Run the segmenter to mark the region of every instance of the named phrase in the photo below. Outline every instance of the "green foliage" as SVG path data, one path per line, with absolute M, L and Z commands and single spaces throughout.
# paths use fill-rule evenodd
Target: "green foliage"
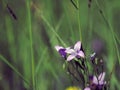
M 120 10 L 120 0 L 92 0 L 90 9 L 88 6 L 88 0 L 72 0 L 78 9 L 76 9 L 74 5 L 68 0 L 10 0 L 1 0 L 0 3 L 0 42 L 0 76 L 1 74 L 0 83 L 0 89 L 5 90 L 22 90 L 20 89 L 25 88 L 28 90 L 63 90 L 67 87 L 71 85 L 71 80 L 63 69 L 62 67 L 63 61 L 56 52 L 54 48 L 55 45 L 64 45 L 65 47 L 73 45 L 77 41 L 82 40 L 83 47 L 87 53 L 85 54 L 88 55 L 94 51 L 91 47 L 92 43 L 95 39 L 99 39 L 105 43 L 103 44 L 104 50 L 100 54 L 106 62 L 106 70 L 108 75 L 110 74 L 113 68 L 114 64 L 118 63 L 120 63 L 120 48 L 119 50 L 120 40 L 119 32 L 120 16 L 119 14 Z M 116 68 L 115 68 L 113 73 L 112 71 L 111 82 L 111 90 L 117 90 L 120 88 L 119 84 L 120 74 L 116 75 Z M 16 21 L 7 8 L 7 3 L 11 9 L 17 17 Z M 5 75 L 6 72 L 9 75 Z M 115 67 L 119 67 L 119 64 L 118 65 Z M 10 71 L 8 72 L 4 70 Z

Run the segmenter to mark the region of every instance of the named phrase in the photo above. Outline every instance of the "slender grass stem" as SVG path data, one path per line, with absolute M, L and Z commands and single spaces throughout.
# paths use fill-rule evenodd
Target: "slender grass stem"
M 34 62 L 34 58 L 33 47 L 33 43 L 32 30 L 31 22 L 31 18 L 30 5 L 30 1 L 28 1 L 26 2 L 27 6 L 27 10 L 28 16 L 27 14 L 28 18 L 28 26 L 29 34 L 30 42 L 31 56 L 31 61 L 32 75 L 32 80 L 33 90 L 35 90 L 35 74 L 34 76 L 35 71 L 35 67 L 34 64 L 35 66 Z
M 22 78 L 24 82 L 30 86 L 29 81 L 25 79 L 25 78 L 13 65 L 4 57 L 0 54 L 0 60 L 1 60 L 11 68 L 16 74 Z
M 47 48 L 45 46 L 44 51 L 42 54 L 37 66 L 36 67 L 35 72 L 35 76 L 37 74 L 39 69 L 40 69 L 41 62 L 43 57 L 47 51 Z M 62 19 L 61 18 L 57 25 L 55 29 L 56 31 L 56 33 L 59 29 L 61 25 L 63 18 L 63 16 L 61 17 Z M 51 41 L 53 41 L 55 36 L 52 36 L 50 40 Z
M 80 20 L 80 6 L 79 1 L 81 0 L 77 0 L 78 10 L 78 25 L 80 37 L 80 41 L 82 42 L 82 32 Z
M 42 60 L 46 53 L 47 52 L 47 48 L 44 48 L 44 50 L 38 63 L 35 70 L 35 77 L 37 75 L 40 68 L 41 64 L 43 60 Z
M 50 24 L 47 20 L 42 14 L 41 16 L 43 20 L 47 25 L 50 29 L 57 37 L 61 42 L 63 45 L 64 46 L 66 47 L 67 46 L 61 38 L 56 32 L 55 30 Z
M 88 65 L 89 65 L 86 59 L 87 58 L 84 59 L 86 63 L 85 62 L 85 66 L 86 72 L 87 80 L 89 80 L 89 74 L 90 76 L 89 71 Z
M 115 35 L 116 39 L 120 45 L 120 40 L 117 35 Z
M 48 21 L 44 16 L 45 15 L 42 15 L 38 7 L 33 3 L 32 4 L 36 11 L 40 14 L 42 19 L 45 23 L 55 35 L 60 41 L 63 45 L 65 48 L 67 46 L 61 38 L 56 32 L 54 28 L 52 27 Z
M 116 63 L 118 62 L 115 62 L 113 66 L 110 74 L 108 78 L 108 85 L 109 85 L 112 75 L 115 69 Z
M 100 4 L 96 1 L 98 0 L 95 0 L 97 6 L 100 11 L 101 14 L 109 28 L 111 30 L 112 36 L 116 50 L 117 56 L 119 60 L 119 64 L 120 62 L 120 55 L 118 49 L 119 51 L 117 44 L 116 38 L 114 37 L 116 37 L 112 27 L 111 22 L 110 24 L 106 17 L 103 11 L 99 5 Z

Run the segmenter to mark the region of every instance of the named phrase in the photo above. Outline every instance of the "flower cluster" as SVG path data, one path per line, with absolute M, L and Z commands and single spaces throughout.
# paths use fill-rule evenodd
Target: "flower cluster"
M 84 49 L 83 51 L 82 45 L 80 41 L 78 41 L 73 47 L 69 47 L 65 48 L 61 46 L 55 46 L 55 48 L 59 53 L 65 60 L 70 61 L 67 64 L 67 72 L 70 72 L 68 73 L 76 79 L 76 80 L 80 82 L 80 85 L 81 83 L 83 87 L 81 87 L 85 90 L 106 90 L 107 88 L 107 81 L 104 81 L 105 77 L 105 73 L 106 74 L 104 70 L 103 60 L 100 57 L 99 59 L 94 51 L 93 55 L 92 53 L 88 59 L 85 55 Z M 92 68 L 87 67 L 89 66 Z

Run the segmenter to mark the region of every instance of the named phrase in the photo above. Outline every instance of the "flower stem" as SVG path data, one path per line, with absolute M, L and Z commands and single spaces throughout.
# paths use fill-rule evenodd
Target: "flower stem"
M 116 37 L 112 27 L 111 22 L 110 24 L 106 17 L 103 11 L 99 5 L 98 1 L 96 0 L 95 1 L 95 2 L 100 12 L 100 13 L 105 21 L 105 22 L 108 26 L 111 31 L 113 40 L 114 42 L 115 47 L 117 54 L 118 60 L 119 58 L 119 64 L 120 62 L 120 55 L 119 50 L 117 44 Z
M 25 3 L 27 4 L 27 8 L 28 18 L 28 25 L 29 35 L 30 41 L 30 45 L 31 53 L 30 51 L 31 55 L 31 61 L 32 75 L 32 82 L 33 90 L 35 90 L 35 79 L 34 74 L 35 72 L 34 59 L 33 46 L 33 41 L 32 37 L 33 39 L 32 34 L 32 30 L 31 23 L 31 19 L 30 6 L 30 0 L 29 0 Z
M 79 1 L 81 0 L 77 0 L 78 10 L 78 25 L 80 36 L 80 40 L 82 43 L 82 33 L 80 20 L 80 8 Z
M 2 61 L 12 69 L 21 79 L 22 77 L 22 79 L 26 84 L 30 86 L 29 80 L 27 80 L 15 67 L 8 61 L 10 60 L 7 60 L 4 56 L 0 54 L 0 60 Z

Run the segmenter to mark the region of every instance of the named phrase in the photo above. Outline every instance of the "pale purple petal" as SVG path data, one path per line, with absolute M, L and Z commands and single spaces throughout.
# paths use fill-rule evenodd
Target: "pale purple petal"
M 66 50 L 68 50 L 72 47 L 67 47 Z
M 75 52 L 74 49 L 67 49 L 65 52 L 69 54 L 71 54 Z
M 78 56 L 82 57 L 83 59 L 85 56 L 83 51 L 79 51 Z
M 100 85 L 104 84 L 105 72 L 104 72 L 100 74 L 98 78 L 99 82 Z
M 98 80 L 96 76 L 93 76 L 93 83 L 97 85 L 98 85 Z
M 105 77 L 105 72 L 104 72 L 100 74 L 98 78 L 99 80 L 103 81 Z
M 81 46 L 81 42 L 79 40 L 74 46 L 75 51 L 76 51 L 80 50 Z
M 105 84 L 104 81 L 99 81 L 99 85 L 101 85 Z
M 69 61 L 75 58 L 75 55 L 70 55 L 67 57 L 67 61 Z
M 92 90 L 88 87 L 87 87 L 83 90 Z
M 59 45 L 55 46 L 55 48 L 58 52 L 61 48 L 62 49 L 64 48 L 61 46 L 57 46 Z

